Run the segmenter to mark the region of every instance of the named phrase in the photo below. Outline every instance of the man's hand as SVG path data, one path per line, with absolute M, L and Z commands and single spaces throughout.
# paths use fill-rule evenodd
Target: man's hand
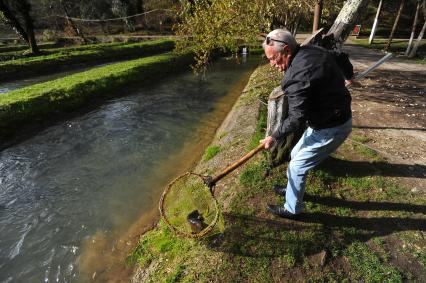
M 345 86 L 347 87 L 351 86 L 355 87 L 359 87 L 362 85 L 359 82 L 359 81 L 351 79 L 352 80 L 345 80 Z
M 260 143 L 264 145 L 265 149 L 269 149 L 275 142 L 275 140 L 272 136 L 268 136 L 264 139 L 260 140 Z

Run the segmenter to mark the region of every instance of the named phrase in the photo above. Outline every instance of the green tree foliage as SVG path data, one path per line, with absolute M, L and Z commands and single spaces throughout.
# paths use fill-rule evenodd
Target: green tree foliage
M 273 15 L 272 11 L 275 5 L 274 1 L 264 0 L 256 0 L 252 1 L 240 0 L 219 0 L 213 1 L 201 0 L 183 2 L 182 11 L 182 22 L 176 26 L 176 34 L 182 38 L 177 45 L 177 51 L 183 51 L 191 48 L 195 54 L 197 62 L 194 68 L 204 67 L 208 63 L 211 52 L 218 49 L 225 51 L 236 51 L 239 44 L 248 44 L 256 42 L 261 31 L 267 31 L 271 24 Z
M 197 69 L 206 66 L 213 51 L 218 50 L 235 52 L 240 45 L 259 44 L 260 35 L 266 33 L 274 28 L 283 27 L 295 32 L 302 18 L 304 22 L 311 22 L 313 15 L 313 11 L 316 0 L 255 0 L 251 1 L 239 0 L 182 0 L 181 21 L 176 27 L 176 34 L 182 38 L 177 45 L 177 50 L 181 51 L 190 48 L 194 51 L 197 63 L 193 66 Z M 369 0 L 331 0 L 324 1 L 322 26 L 330 26 L 334 23 L 333 28 L 329 32 L 339 43 L 344 41 Z

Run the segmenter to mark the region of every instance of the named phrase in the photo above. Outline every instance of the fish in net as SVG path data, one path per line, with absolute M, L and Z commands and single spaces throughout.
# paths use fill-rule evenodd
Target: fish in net
M 223 220 L 218 202 L 214 195 L 214 186 L 218 181 L 243 164 L 258 152 L 264 149 L 264 145 L 260 144 L 257 148 L 253 149 L 240 159 L 227 167 L 217 175 L 213 177 L 200 175 L 192 172 L 188 172 L 178 177 L 169 184 L 165 189 L 160 200 L 159 207 L 161 216 L 170 229 L 178 235 L 186 237 L 197 238 L 223 231 L 223 226 Z M 220 222 L 222 225 L 217 225 Z
M 205 184 L 205 177 L 191 172 L 189 172 L 180 176 L 170 183 L 164 192 L 160 204 L 160 211 L 166 223 L 175 233 L 183 236 L 196 237 L 200 237 L 212 231 L 213 227 L 217 224 L 220 216 L 219 205 L 213 194 L 212 190 Z

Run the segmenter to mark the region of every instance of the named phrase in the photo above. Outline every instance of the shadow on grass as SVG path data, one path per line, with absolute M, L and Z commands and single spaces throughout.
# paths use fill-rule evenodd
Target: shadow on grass
M 303 262 L 303 258 L 324 251 L 336 250 L 336 246 L 342 248 L 349 246 L 352 242 L 359 241 L 365 242 L 374 237 L 379 237 L 402 231 L 426 231 L 426 219 L 403 217 L 369 217 L 339 216 L 326 213 L 315 212 L 317 213 L 304 213 L 298 221 L 277 218 L 274 220 L 252 216 L 230 213 L 224 215 L 227 227 L 223 234 L 208 238 L 205 243 L 210 249 L 231 254 L 256 258 L 265 257 L 271 257 L 289 256 L 297 262 Z M 347 206 L 364 210 L 371 210 L 373 205 L 378 210 L 400 210 L 426 213 L 426 206 L 402 204 L 378 203 L 354 203 L 336 199 L 332 201 L 337 206 Z M 324 201 L 319 198 L 320 202 L 328 202 L 327 197 Z
M 426 205 L 419 205 L 404 203 L 382 202 L 366 202 L 347 200 L 343 200 L 338 198 L 332 197 L 328 197 L 313 195 L 306 194 L 304 198 L 307 201 L 313 202 L 327 206 L 332 207 L 344 207 L 356 210 L 371 211 L 378 211 L 376 210 L 385 211 L 401 211 L 417 213 L 426 213 Z
M 384 162 L 353 161 L 337 159 L 332 157 L 330 157 L 322 163 L 320 167 L 323 170 L 330 172 L 334 176 L 341 177 L 345 177 L 349 176 L 353 177 L 374 176 L 405 177 L 426 178 L 426 166 L 418 164 L 411 165 L 403 164 L 395 164 Z
M 394 130 L 414 131 L 426 131 L 426 128 L 413 128 L 395 127 L 390 126 L 388 127 L 372 126 L 354 125 L 353 128 L 360 129 L 366 129 L 381 130 L 385 130 L 389 129 Z

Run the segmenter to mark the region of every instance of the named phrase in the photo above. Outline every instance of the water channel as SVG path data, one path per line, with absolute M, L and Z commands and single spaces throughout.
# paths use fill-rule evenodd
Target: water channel
M 234 59 L 219 59 L 203 79 L 187 72 L 162 81 L 151 87 L 138 87 L 122 90 L 125 97 L 111 100 L 89 113 L 54 125 L 25 141 L 0 152 L 0 282 L 82 282 L 87 280 L 82 275 L 79 264 L 83 253 L 83 244 L 90 250 L 90 240 L 99 233 L 114 241 L 114 237 L 127 230 L 145 215 L 153 214 L 164 186 L 175 176 L 187 171 L 200 156 L 245 85 L 250 74 L 259 62 L 259 57 L 251 57 L 237 65 Z

